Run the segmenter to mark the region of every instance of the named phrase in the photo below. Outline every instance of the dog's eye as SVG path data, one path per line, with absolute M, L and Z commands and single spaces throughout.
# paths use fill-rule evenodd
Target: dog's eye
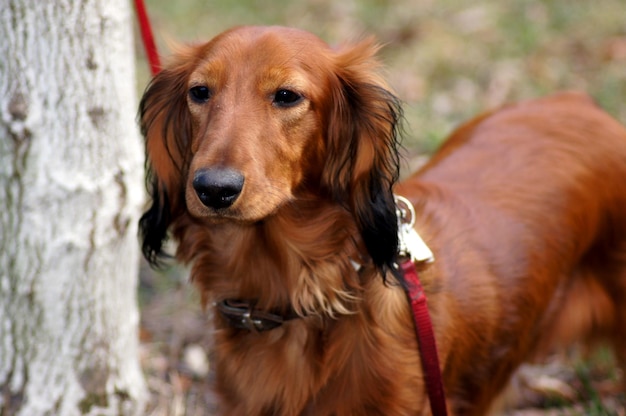
M 208 101 L 210 97 L 211 94 L 209 88 L 205 86 L 197 86 L 190 88 L 189 93 L 189 94 L 192 100 L 198 103 L 204 103 Z
M 285 89 L 281 89 L 275 93 L 273 103 L 280 107 L 289 107 L 293 106 L 297 104 L 301 101 L 303 97 L 299 94 L 293 91 Z

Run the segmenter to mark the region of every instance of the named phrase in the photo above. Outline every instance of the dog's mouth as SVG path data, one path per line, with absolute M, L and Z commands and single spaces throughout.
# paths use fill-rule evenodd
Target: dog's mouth
M 193 217 L 210 223 L 239 222 L 251 222 L 245 218 L 245 217 L 237 206 L 232 206 L 232 205 L 220 207 L 209 206 L 204 203 L 205 196 L 199 195 L 192 191 L 193 192 L 187 192 L 187 210 Z
M 251 203 L 247 199 L 245 195 L 240 196 L 234 196 L 228 193 L 220 195 L 206 195 L 193 188 L 188 187 L 186 194 L 186 203 L 188 212 L 197 219 L 210 224 L 214 224 L 235 223 L 243 225 L 252 225 L 260 222 L 266 219 L 280 209 L 284 204 L 281 203 L 277 205 L 273 204 L 268 201 L 258 201 Z

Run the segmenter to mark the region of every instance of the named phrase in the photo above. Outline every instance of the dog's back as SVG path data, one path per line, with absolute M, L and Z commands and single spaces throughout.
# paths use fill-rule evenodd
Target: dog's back
M 418 228 L 433 248 L 437 261 L 423 276 L 435 290 L 429 301 L 435 311 L 435 327 L 443 327 L 440 348 L 444 357 L 446 386 L 455 386 L 469 394 L 465 398 L 480 415 L 520 363 L 558 345 L 578 340 L 609 339 L 622 365 L 626 364 L 626 260 L 626 130 L 586 97 L 572 92 L 508 107 L 475 119 L 458 129 L 423 169 L 398 187 L 398 192 L 409 196 L 418 208 Z M 446 309 L 446 316 L 440 318 L 436 310 Z

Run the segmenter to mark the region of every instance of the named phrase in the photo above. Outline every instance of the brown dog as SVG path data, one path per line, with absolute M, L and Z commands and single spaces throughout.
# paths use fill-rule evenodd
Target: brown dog
M 416 207 L 417 228 L 437 258 L 421 272 L 437 338 L 449 412 L 460 415 L 484 415 L 520 364 L 563 343 L 604 339 L 612 344 L 623 367 L 626 360 L 626 130 L 583 95 L 565 94 L 512 106 L 479 117 L 458 129 L 424 168 L 398 185 L 397 123 L 400 116 L 399 103 L 376 73 L 375 46 L 371 41 L 333 49 L 308 32 L 276 27 L 242 27 L 223 33 L 210 42 L 181 50 L 152 81 L 141 102 L 141 124 L 146 143 L 153 204 L 141 220 L 145 255 L 156 264 L 169 229 L 178 243 L 177 260 L 192 264 L 191 275 L 204 297 L 216 309 L 216 388 L 222 399 L 221 415 L 409 415 L 430 413 L 411 313 L 397 273 L 398 226 L 392 191 L 409 198 Z

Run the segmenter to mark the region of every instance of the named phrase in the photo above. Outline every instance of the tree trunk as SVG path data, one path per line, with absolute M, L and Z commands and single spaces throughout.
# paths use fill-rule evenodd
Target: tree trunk
M 146 391 L 138 360 L 136 287 L 139 256 L 135 225 L 143 197 L 143 151 L 135 124 L 136 98 L 131 13 L 128 0 L 0 0 L 0 415 L 128 415 L 141 413 Z

